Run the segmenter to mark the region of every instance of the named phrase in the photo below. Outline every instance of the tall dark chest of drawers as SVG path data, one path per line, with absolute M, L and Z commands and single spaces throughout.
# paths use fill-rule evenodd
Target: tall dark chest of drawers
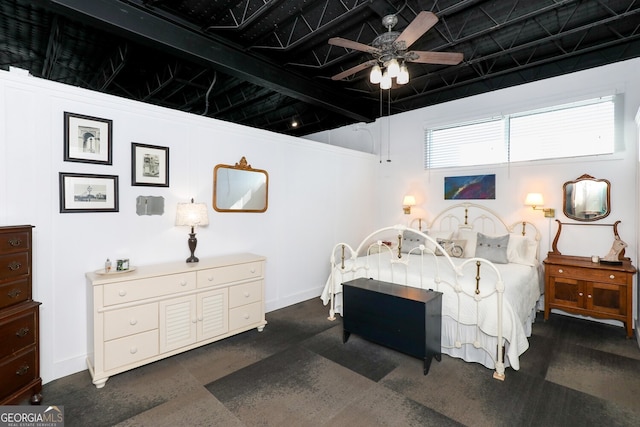
M 16 226 L 0 227 L 0 405 L 19 404 L 28 400 L 33 404 L 39 404 L 41 400 L 42 381 L 40 376 L 39 355 L 39 303 L 32 299 L 32 225 Z

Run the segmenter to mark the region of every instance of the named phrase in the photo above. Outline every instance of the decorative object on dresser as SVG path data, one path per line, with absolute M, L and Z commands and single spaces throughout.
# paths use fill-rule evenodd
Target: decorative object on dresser
M 441 355 L 442 293 L 408 286 L 403 286 L 371 279 L 361 278 L 343 283 L 344 300 L 343 325 L 343 343 L 346 343 L 351 332 L 369 340 L 405 353 L 423 360 L 423 374 L 427 375 L 433 358 L 440 361 Z
M 545 269 L 545 321 L 549 318 L 551 310 L 555 309 L 574 314 L 604 319 L 612 319 L 622 322 L 626 329 L 626 337 L 633 337 L 632 299 L 633 279 L 636 269 L 629 258 L 624 257 L 624 246 L 615 242 L 622 242 L 618 233 L 619 221 L 609 224 L 564 223 L 557 220 L 558 229 L 552 245 L 552 249 L 544 261 Z M 595 257 L 563 255 L 557 247 L 563 225 L 594 226 L 612 226 L 614 236 L 614 246 L 612 250 L 617 258 L 609 261 Z
M 197 263 L 199 260 L 194 254 L 197 244 L 195 229 L 198 226 L 208 226 L 208 221 L 207 206 L 203 203 L 194 203 L 194 199 L 192 198 L 190 203 L 178 203 L 176 214 L 175 226 L 187 226 L 191 227 L 191 232 L 189 233 L 188 246 L 191 253 L 190 257 L 185 261 L 188 263 Z
M 40 377 L 39 352 L 39 307 L 41 303 L 32 300 L 32 225 L 0 227 L 0 289 L 0 405 L 18 404 L 27 399 L 33 404 L 39 404 L 41 400 L 42 381 Z
M 264 308 L 264 257 L 251 254 L 237 254 L 200 260 L 198 264 L 179 262 L 138 267 L 135 271 L 122 275 L 99 275 L 94 272 L 86 274 L 88 289 L 89 346 L 87 364 L 96 388 L 102 388 L 110 376 L 255 328 L 261 332 L 266 324 Z

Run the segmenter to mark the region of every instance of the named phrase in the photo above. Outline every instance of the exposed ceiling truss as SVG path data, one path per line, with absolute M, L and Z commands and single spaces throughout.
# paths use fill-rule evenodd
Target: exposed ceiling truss
M 28 69 L 35 76 L 183 111 L 291 135 L 303 135 L 358 122 L 371 122 L 381 115 L 404 112 L 439 103 L 640 56 L 640 2 L 636 0 L 394 0 L 36 0 L 3 0 L 0 4 L 0 68 L 12 66 Z M 440 21 L 413 44 L 416 50 L 464 52 L 463 63 L 453 66 L 409 64 L 410 83 L 391 90 L 387 108 L 380 108 L 380 88 L 369 82 L 366 70 L 336 82 L 329 78 L 372 58 L 366 53 L 327 44 L 330 37 L 342 37 L 367 45 L 386 30 L 381 24 L 381 17 L 394 12 L 398 17 L 397 29 L 401 31 L 423 10 L 435 13 Z

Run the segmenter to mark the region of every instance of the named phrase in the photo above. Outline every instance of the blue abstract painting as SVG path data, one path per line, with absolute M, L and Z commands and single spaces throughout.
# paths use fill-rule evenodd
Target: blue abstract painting
M 489 175 L 460 176 L 456 177 L 445 177 L 444 182 L 444 190 L 445 200 L 462 199 L 495 199 L 495 174 Z

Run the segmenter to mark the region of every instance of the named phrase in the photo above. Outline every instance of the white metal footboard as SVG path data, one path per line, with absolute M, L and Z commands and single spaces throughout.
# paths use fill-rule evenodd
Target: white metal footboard
M 477 349 L 486 351 L 495 363 L 494 378 L 503 380 L 505 376 L 505 368 L 503 348 L 505 344 L 503 327 L 504 313 L 504 285 L 500 272 L 496 266 L 488 260 L 480 258 L 469 258 L 456 265 L 446 251 L 435 239 L 419 230 L 400 225 L 378 229 L 366 237 L 358 247 L 354 249 L 346 243 L 339 243 L 334 246 L 331 256 L 331 275 L 327 284 L 329 301 L 329 319 L 334 321 L 336 312 L 335 294 L 341 291 L 341 283 L 360 277 L 366 277 L 398 284 L 436 290 L 450 296 L 455 296 L 455 300 L 450 299 L 450 305 L 456 305 L 451 314 L 457 325 L 455 344 L 457 348 L 471 344 Z M 484 306 L 492 304 L 495 299 L 495 309 L 489 314 L 495 317 L 495 333 L 497 348 L 485 349 L 478 338 L 482 332 L 479 326 L 481 314 L 485 315 Z M 462 342 L 461 326 L 469 324 L 475 325 L 476 337 L 473 342 Z M 404 238 L 409 235 L 421 239 L 422 243 L 410 248 L 403 248 Z M 475 322 L 469 319 L 473 317 L 472 309 L 475 310 Z

